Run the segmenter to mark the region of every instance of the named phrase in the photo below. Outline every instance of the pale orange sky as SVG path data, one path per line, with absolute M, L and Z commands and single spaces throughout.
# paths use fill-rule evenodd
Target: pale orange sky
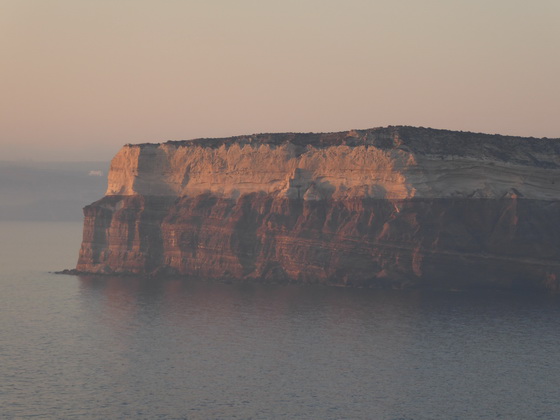
M 514 135 L 560 137 L 560 0 L 273 0 L 0 0 L 0 93 L 0 160 L 22 159 L 47 160 L 109 160 L 123 144 L 268 132 L 307 131 L 334 131 L 390 125 L 409 125 Z

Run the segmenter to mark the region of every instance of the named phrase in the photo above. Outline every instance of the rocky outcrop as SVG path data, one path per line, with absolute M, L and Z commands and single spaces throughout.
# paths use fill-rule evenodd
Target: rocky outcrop
M 100 273 L 174 273 L 210 278 L 321 283 L 370 287 L 425 287 L 442 289 L 513 288 L 558 290 L 560 278 L 560 140 L 509 137 L 408 127 L 392 127 L 327 134 L 272 134 L 125 146 L 112 161 L 106 197 L 84 208 L 84 237 L 77 267 L 78 271 Z

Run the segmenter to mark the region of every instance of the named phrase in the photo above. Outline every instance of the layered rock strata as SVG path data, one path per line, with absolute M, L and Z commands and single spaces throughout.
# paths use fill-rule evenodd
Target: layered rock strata
M 209 278 L 307 282 L 370 287 L 425 287 L 443 289 L 493 288 L 559 289 L 560 277 L 560 140 L 510 137 L 408 127 L 391 127 L 329 134 L 266 134 L 219 139 L 204 139 L 156 144 L 125 145 L 112 161 L 106 197 L 84 208 L 84 237 L 76 270 L 97 273 L 173 273 Z

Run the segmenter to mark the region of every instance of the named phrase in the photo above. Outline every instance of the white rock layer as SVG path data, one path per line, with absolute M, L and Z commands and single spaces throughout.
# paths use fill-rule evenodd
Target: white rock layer
M 244 144 L 233 142 L 213 148 L 195 143 L 184 142 L 179 144 L 167 143 L 124 146 L 112 160 L 109 176 L 107 195 L 156 195 L 191 196 L 206 192 L 233 198 L 246 193 L 261 192 L 308 200 L 330 198 L 341 199 L 357 197 L 394 199 L 459 197 L 466 198 L 498 198 L 516 196 L 529 199 L 560 200 L 560 162 L 558 156 L 538 156 L 550 165 L 535 165 L 514 163 L 482 156 L 456 155 L 434 156 L 409 152 L 406 147 L 380 148 L 370 145 L 352 146 L 344 145 L 323 147 L 307 146 L 303 151 L 289 142 L 276 145 L 263 143 Z

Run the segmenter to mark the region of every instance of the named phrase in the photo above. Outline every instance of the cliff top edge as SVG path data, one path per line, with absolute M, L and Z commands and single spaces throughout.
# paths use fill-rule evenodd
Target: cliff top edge
M 359 146 L 368 145 L 384 148 L 407 147 L 411 152 L 426 153 L 454 154 L 461 151 L 475 151 L 481 148 L 503 149 L 506 153 L 511 147 L 522 147 L 530 151 L 560 154 L 560 138 L 541 138 L 503 135 L 408 126 L 388 126 L 365 129 L 354 129 L 349 131 L 317 133 L 312 132 L 304 133 L 287 132 L 283 133 L 263 133 L 214 138 L 198 138 L 187 140 L 170 140 L 162 142 L 128 144 L 124 146 L 145 148 L 166 145 L 178 147 L 188 147 L 197 146 L 215 148 L 236 144 L 245 145 L 271 145 L 276 146 L 289 143 L 298 146 L 312 146 L 320 148 L 344 145 L 349 146 Z

